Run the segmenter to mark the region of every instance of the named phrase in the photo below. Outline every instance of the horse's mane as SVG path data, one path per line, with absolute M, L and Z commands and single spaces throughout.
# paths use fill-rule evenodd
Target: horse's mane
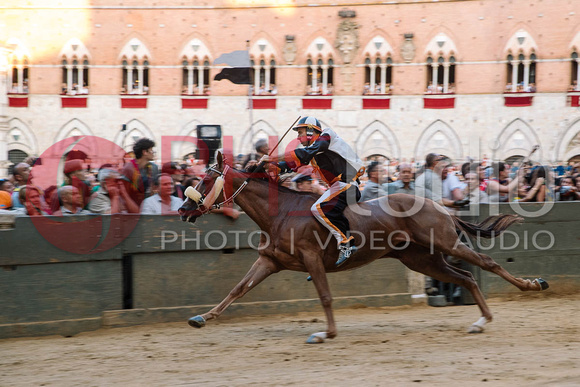
M 252 181 L 276 185 L 280 193 L 282 193 L 307 197 L 311 197 L 317 200 L 319 196 L 311 192 L 303 192 L 291 189 L 280 185 L 280 181 L 276 181 L 272 179 L 270 175 L 264 172 L 263 174 L 268 176 L 260 177 L 252 177 L 253 170 L 248 171 L 240 170 L 232 167 L 232 169 L 241 174 L 245 177 L 250 179 Z

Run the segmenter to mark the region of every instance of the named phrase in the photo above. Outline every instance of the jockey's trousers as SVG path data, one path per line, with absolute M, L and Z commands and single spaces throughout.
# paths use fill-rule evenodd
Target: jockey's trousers
M 350 229 L 348 220 L 343 213 L 345 209 L 348 205 L 357 203 L 361 196 L 358 186 L 355 182 L 347 183 L 337 181 L 312 205 L 311 211 L 318 221 L 322 223 L 332 234 L 337 240 L 338 244 L 349 242 L 354 237 L 346 235 Z

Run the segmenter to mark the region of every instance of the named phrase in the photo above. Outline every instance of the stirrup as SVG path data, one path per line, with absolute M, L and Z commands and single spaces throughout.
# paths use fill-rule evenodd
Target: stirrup
M 339 247 L 340 252 L 338 259 L 335 265 L 338 267 L 345 263 L 350 257 L 352 254 L 356 252 L 357 248 L 356 246 L 349 246 L 351 247 L 346 246 L 343 246 Z

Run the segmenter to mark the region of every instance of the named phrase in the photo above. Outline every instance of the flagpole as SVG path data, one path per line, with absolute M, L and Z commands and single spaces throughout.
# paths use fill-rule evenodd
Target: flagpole
M 253 145 L 253 108 L 252 93 L 252 89 L 253 85 L 250 84 L 248 87 L 248 106 L 249 110 L 250 130 L 250 149 L 249 153 L 251 154 L 252 153 Z M 246 46 L 248 53 L 248 58 L 249 56 L 250 40 L 246 40 Z M 252 69 L 254 68 L 250 67 L 250 71 L 254 70 Z

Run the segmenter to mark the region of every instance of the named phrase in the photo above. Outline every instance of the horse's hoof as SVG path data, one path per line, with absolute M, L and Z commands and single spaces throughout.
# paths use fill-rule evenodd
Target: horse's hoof
M 470 326 L 468 330 L 468 333 L 472 334 L 473 333 L 483 333 L 485 328 L 474 324 Z
M 542 278 L 538 278 L 533 281 L 537 282 L 540 285 L 541 289 L 541 291 L 545 290 L 549 288 L 549 284 L 544 280 Z
M 202 316 L 198 315 L 193 317 L 188 320 L 188 324 L 192 327 L 197 328 L 201 328 L 205 326 L 206 325 L 206 321 Z
M 311 344 L 317 344 L 324 343 L 324 339 L 327 337 L 326 332 L 319 332 L 313 334 L 307 339 L 306 343 Z

